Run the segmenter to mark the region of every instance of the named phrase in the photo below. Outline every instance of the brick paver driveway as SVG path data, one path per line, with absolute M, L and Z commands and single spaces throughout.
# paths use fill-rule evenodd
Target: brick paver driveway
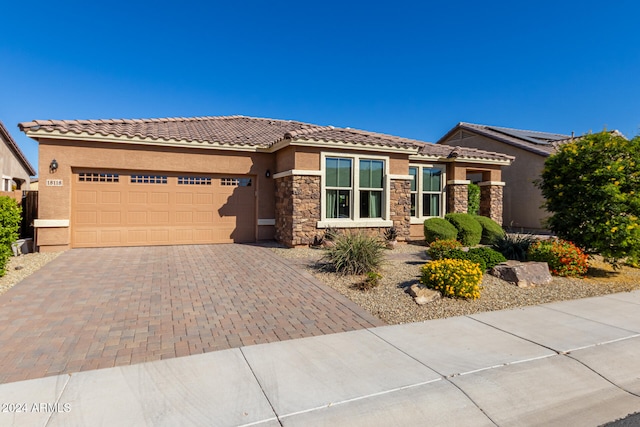
M 267 248 L 247 245 L 206 245 L 91 249 L 76 249 L 66 252 L 0 297 L 0 383 L 182 356 L 260 343 L 346 331 L 384 324 L 331 289 L 324 286 L 307 273 L 290 265 Z

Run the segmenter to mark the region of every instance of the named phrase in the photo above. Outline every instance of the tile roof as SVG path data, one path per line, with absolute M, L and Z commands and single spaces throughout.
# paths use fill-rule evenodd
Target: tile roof
M 30 176 L 36 175 L 37 173 L 25 156 L 9 133 L 4 125 L 0 120 L 0 136 L 5 142 L 18 160 L 23 166 Z
M 451 157 L 451 152 L 455 150 L 460 158 L 507 161 L 512 158 L 506 155 L 468 148 L 446 148 L 421 141 L 357 129 L 322 126 L 295 121 L 248 117 L 236 115 L 183 118 L 139 119 L 77 120 L 38 120 L 20 123 L 19 128 L 25 132 L 31 132 L 31 136 L 38 138 L 56 132 L 72 139 L 74 135 L 97 136 L 120 138 L 137 138 L 151 142 L 174 141 L 193 143 L 201 143 L 268 148 L 282 141 L 341 143 L 415 150 L 416 154 L 441 158 Z
M 443 143 L 459 129 L 467 130 L 505 143 L 546 157 L 553 153 L 558 144 L 562 144 L 571 140 L 571 135 L 560 134 L 525 130 L 493 126 L 460 122 L 444 136 L 435 143 L 439 145 Z

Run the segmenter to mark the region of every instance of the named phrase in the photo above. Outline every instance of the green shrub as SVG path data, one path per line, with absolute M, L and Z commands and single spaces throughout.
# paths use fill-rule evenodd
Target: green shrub
M 503 236 L 495 240 L 492 245 L 493 249 L 499 252 L 508 260 L 527 261 L 527 252 L 529 248 L 536 240 L 533 236 L 526 234 L 504 234 Z
M 373 271 L 377 271 L 384 258 L 385 243 L 377 237 L 367 236 L 362 233 L 350 233 L 338 235 L 335 241 L 335 246 L 328 248 L 324 257 L 335 270 L 337 272 L 343 274 L 362 274 Z
M 471 183 L 468 186 L 468 202 L 467 213 L 473 215 L 477 215 L 479 211 L 480 205 L 480 199 L 481 197 L 480 192 L 480 188 L 477 184 Z
M 450 213 L 445 215 L 445 219 L 453 225 L 458 230 L 457 239 L 465 246 L 474 246 L 480 243 L 482 235 L 482 227 L 480 224 L 472 215 L 463 213 Z
M 496 222 L 490 218 L 483 216 L 473 216 L 480 224 L 482 228 L 482 235 L 480 243 L 488 245 L 492 244 L 495 240 L 503 236 L 504 236 L 505 232 L 501 226 Z
M 427 253 L 432 260 L 438 260 L 448 258 L 447 253 L 452 250 L 461 248 L 462 244 L 456 240 L 452 239 L 443 240 L 437 239 L 429 245 L 429 250 L 428 248 Z
M 440 218 L 431 218 L 424 221 L 424 234 L 426 242 L 430 243 L 436 240 L 447 240 L 456 239 L 458 232 L 456 228 L 451 223 L 444 219 Z
M 549 240 L 541 241 L 534 243 L 529 247 L 528 254 L 528 260 L 535 261 L 546 262 L 549 266 L 549 270 L 553 275 L 567 277 L 580 277 L 585 275 L 588 269 L 587 255 L 579 248 L 572 243 L 561 239 L 551 239 Z
M 506 261 L 506 258 L 499 252 L 487 247 L 481 247 L 477 248 L 473 248 L 469 249 L 468 253 L 479 258 L 483 260 L 486 267 L 486 269 L 491 269 L 496 265 Z
M 21 209 L 15 200 L 7 196 L 0 196 L 0 276 L 4 276 L 7 262 L 12 255 L 12 250 L 11 246 L 19 237 L 18 233 L 21 221 Z
M 487 268 L 486 264 L 483 258 L 479 255 L 470 251 L 464 251 L 460 249 L 453 249 L 455 250 L 448 251 L 445 255 L 445 259 L 450 259 L 465 260 L 470 261 L 478 265 L 480 269 L 484 272 Z
M 427 263 L 421 269 L 421 278 L 420 282 L 427 287 L 441 292 L 443 296 L 452 297 L 457 297 L 469 299 L 476 299 L 480 297 L 482 274 L 480 267 L 477 264 L 467 260 L 449 259 L 444 259 Z
M 572 242 L 591 253 L 598 253 L 615 267 L 625 258 L 640 258 L 640 152 L 640 134 L 630 140 L 615 132 L 604 131 L 596 134 L 588 134 L 570 143 L 562 144 L 556 152 L 547 158 L 538 185 L 545 199 L 545 209 L 552 214 L 548 219 L 548 227 L 561 238 Z

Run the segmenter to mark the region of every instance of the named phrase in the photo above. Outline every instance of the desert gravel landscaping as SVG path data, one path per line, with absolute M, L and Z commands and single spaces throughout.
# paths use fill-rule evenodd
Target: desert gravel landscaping
M 22 255 L 18 257 L 11 257 L 8 262 L 6 268 L 6 274 L 2 277 L 0 277 L 0 295 L 4 293 L 16 284 L 59 256 L 63 252 L 57 252 L 41 253 L 37 252 Z
M 320 249 L 300 248 L 293 249 L 271 248 L 276 253 L 301 265 L 322 282 L 336 290 L 388 324 L 400 324 L 498 310 L 534 305 L 558 301 L 582 298 L 640 289 L 640 269 L 624 267 L 616 272 L 607 264 L 596 258 L 589 261 L 591 267 L 585 279 L 554 277 L 552 284 L 536 287 L 520 288 L 487 274 L 483 277 L 481 298 L 474 301 L 446 298 L 421 306 L 417 305 L 412 298 L 405 290 L 414 283 L 419 283 L 420 268 L 428 259 L 425 246 L 414 243 L 399 245 L 393 250 L 387 250 L 387 259 L 381 270 L 382 277 L 381 284 L 376 288 L 365 291 L 356 289 L 354 285 L 363 281 L 363 276 L 342 276 L 326 271 L 321 260 L 324 251 Z
M 447 298 L 422 306 L 417 305 L 405 290 L 413 284 L 419 282 L 420 268 L 428 259 L 425 246 L 417 244 L 400 244 L 393 250 L 386 250 L 386 261 L 381 270 L 382 278 L 380 285 L 374 289 L 363 291 L 353 286 L 363 281 L 363 276 L 343 276 L 327 271 L 321 259 L 325 251 L 318 249 L 303 248 L 289 249 L 267 244 L 272 251 L 305 269 L 326 285 L 334 289 L 388 324 L 398 324 L 527 306 L 558 301 L 582 298 L 640 289 L 640 270 L 628 267 L 615 271 L 607 264 L 598 259 L 591 259 L 589 274 L 583 279 L 553 277 L 552 284 L 530 288 L 520 288 L 487 274 L 483 277 L 481 298 L 474 301 Z M 0 278 L 0 295 L 26 277 L 57 257 L 61 253 L 32 253 L 9 259 L 6 275 Z

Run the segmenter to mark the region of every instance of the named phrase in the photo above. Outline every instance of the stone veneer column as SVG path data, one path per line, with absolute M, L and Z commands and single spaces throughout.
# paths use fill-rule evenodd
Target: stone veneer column
M 320 176 L 315 176 L 288 175 L 276 179 L 276 212 L 275 239 L 286 246 L 294 247 L 311 243 L 316 235 L 322 235 L 316 227 L 316 223 L 320 220 Z
M 447 213 L 467 213 L 468 209 L 468 184 L 471 182 L 467 180 L 452 180 L 447 182 Z
M 490 218 L 502 226 L 503 218 L 503 188 L 505 184 L 504 182 L 494 181 L 486 181 L 478 184 L 480 187 L 480 207 L 479 214 Z
M 403 241 L 409 240 L 410 232 L 411 186 L 411 181 L 403 179 L 391 179 L 390 198 L 390 218 L 393 222 L 394 227 L 396 227 L 398 234 L 398 240 Z

